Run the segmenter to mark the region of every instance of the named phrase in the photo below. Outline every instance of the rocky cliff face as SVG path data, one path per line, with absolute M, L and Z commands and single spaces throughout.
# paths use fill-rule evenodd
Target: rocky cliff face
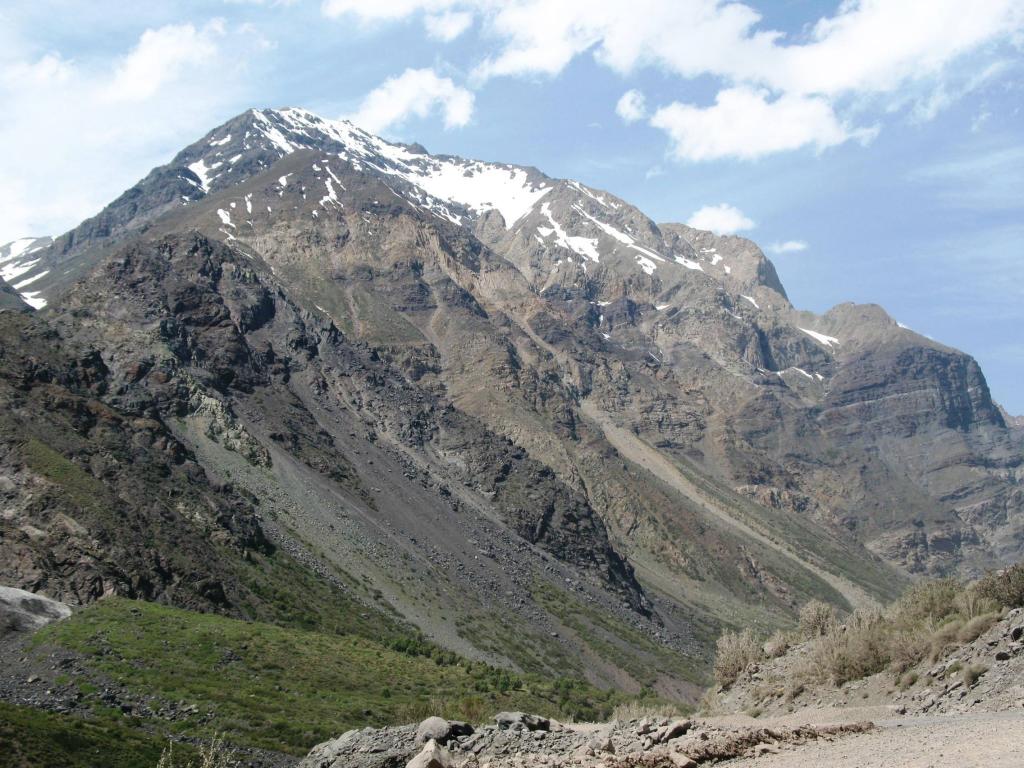
M 842 305 L 819 317 L 793 308 L 769 259 L 751 241 L 655 222 L 615 196 L 526 168 L 430 155 L 296 109 L 241 114 L 180 153 L 92 219 L 33 254 L 32 289 L 47 306 L 32 323 L 103 366 L 107 407 L 158 421 L 204 473 L 257 499 L 266 524 L 288 530 L 311 557 L 376 589 L 377 597 L 452 648 L 514 663 L 579 655 L 591 677 L 620 684 L 679 684 L 668 658 L 696 657 L 722 621 L 770 625 L 812 595 L 846 606 L 891 595 L 908 572 L 970 572 L 1021 556 L 1024 440 L 994 403 L 973 359 L 900 327 L 878 307 Z M 4 433 L 14 443 L 24 424 Z

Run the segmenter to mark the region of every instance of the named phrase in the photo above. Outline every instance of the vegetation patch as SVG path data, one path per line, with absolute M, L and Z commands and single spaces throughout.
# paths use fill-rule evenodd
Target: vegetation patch
M 304 755 L 312 745 L 352 728 L 412 722 L 430 714 L 479 722 L 502 710 L 526 710 L 562 719 L 607 717 L 628 696 L 599 690 L 579 680 L 520 675 L 462 658 L 415 637 L 376 640 L 355 634 L 326 634 L 185 611 L 151 603 L 109 598 L 39 632 L 36 644 L 59 646 L 85 655 L 87 668 L 108 680 L 117 680 L 133 693 L 153 697 L 155 710 L 164 702 L 196 707 L 193 716 L 169 723 L 154 717 L 145 722 L 175 735 L 212 739 L 220 733 L 229 744 Z
M 153 768 L 158 762 L 166 742 L 161 738 L 121 723 L 91 722 L 79 717 L 57 714 L 0 702 L 0 768 L 39 768 L 43 766 L 59 766 L 63 768 Z M 180 746 L 176 750 L 186 761 L 194 753 L 190 747 Z
M 992 627 L 1004 610 L 1024 605 L 1024 565 L 989 574 L 973 584 L 965 585 L 953 579 L 925 580 L 914 585 L 886 609 L 858 609 L 840 621 L 832 607 L 818 601 L 811 601 L 801 609 L 798 627 L 789 633 L 776 633 L 766 642 L 747 629 L 740 632 L 725 632 L 718 640 L 714 670 L 716 682 L 725 689 L 737 681 L 752 664 L 782 655 L 792 644 L 810 642 L 808 661 L 795 672 L 791 685 L 827 682 L 839 685 L 888 670 L 901 688 L 905 689 L 917 683 L 917 675 L 910 670 L 924 660 L 937 661 L 956 648 L 974 641 Z M 985 670 L 963 669 L 964 683 L 970 687 Z

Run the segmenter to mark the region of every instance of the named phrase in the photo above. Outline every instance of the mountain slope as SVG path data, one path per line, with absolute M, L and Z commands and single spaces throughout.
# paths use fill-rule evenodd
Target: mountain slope
M 842 305 L 819 317 L 793 308 L 770 261 L 751 241 L 655 222 L 615 196 L 529 168 L 428 155 L 422 147 L 389 144 L 350 125 L 290 109 L 246 112 L 214 130 L 78 227 L 36 253 L 34 291 L 48 303 L 38 319 L 61 344 L 88 351 L 108 370 L 103 401 L 113 408 L 159 420 L 209 476 L 258 498 L 264 528 L 281 533 L 336 578 L 348 579 L 442 643 L 467 655 L 540 671 L 568 668 L 602 683 L 686 695 L 720 626 L 785 624 L 801 602 L 816 596 L 845 607 L 893 596 L 908 573 L 976 570 L 1021 556 L 1024 436 L 1007 426 L 972 358 L 901 328 L 877 307 Z

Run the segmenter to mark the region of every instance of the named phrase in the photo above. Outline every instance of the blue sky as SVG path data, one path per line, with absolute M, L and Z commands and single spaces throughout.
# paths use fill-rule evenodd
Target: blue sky
M 0 241 L 66 230 L 215 125 L 252 106 L 302 106 L 329 117 L 349 117 L 389 138 L 422 142 L 430 151 L 527 164 L 615 192 L 659 221 L 693 221 L 753 238 L 772 256 L 795 305 L 821 312 L 841 301 L 875 302 L 912 328 L 977 356 L 997 398 L 1014 414 L 1024 411 L 1024 173 L 1024 9 L 1018 0 L 889 0 L 720 3 L 713 0 L 322 0 L 140 3 L 27 1 L 0 3 L 0 147 Z

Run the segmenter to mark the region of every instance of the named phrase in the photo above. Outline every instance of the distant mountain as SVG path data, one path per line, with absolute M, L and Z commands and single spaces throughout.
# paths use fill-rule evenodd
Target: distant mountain
M 173 441 L 212 488 L 229 488 L 255 505 L 265 535 L 314 568 L 410 621 L 453 650 L 506 664 L 587 674 L 594 681 L 684 694 L 706 666 L 708 646 L 721 625 L 776 626 L 813 595 L 845 607 L 893 596 L 913 573 L 971 573 L 1019 558 L 1024 548 L 1024 434 L 1008 426 L 973 358 L 900 327 L 879 306 L 843 304 L 820 316 L 793 308 L 771 262 L 753 242 L 652 220 L 607 192 L 519 166 L 430 155 L 422 147 L 391 144 L 345 123 L 288 109 L 248 111 L 212 131 L 76 228 L 33 254 L 31 291 L 47 307 L 32 321 L 62 360 L 92 359 L 100 373 L 78 374 L 100 408 L 114 409 L 127 425 L 152 421 L 161 441 Z M 18 586 L 65 583 L 25 532 L 1 539 L 0 579 Z M 79 449 L 43 431 L 35 436 L 100 484 L 116 482 L 94 453 L 92 432 L 71 420 Z M 54 374 L 26 379 L 21 367 L 8 371 L 9 397 L 44 397 Z M 34 427 L 28 419 L 5 432 L 9 467 L 19 467 L 16 447 Z M 160 487 L 140 467 L 142 489 Z

